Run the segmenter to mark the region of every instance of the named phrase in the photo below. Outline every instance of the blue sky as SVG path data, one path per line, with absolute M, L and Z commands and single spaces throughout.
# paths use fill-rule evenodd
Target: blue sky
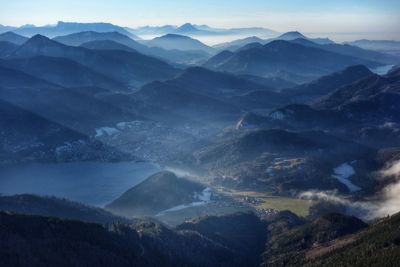
M 224 27 L 259 26 L 271 28 L 279 31 L 298 30 L 306 32 L 335 32 L 344 33 L 348 32 L 373 33 L 384 31 L 395 35 L 400 33 L 400 0 L 140 0 L 18 0 L 0 0 L 0 7 L 1 13 L 0 24 L 18 26 L 24 24 L 32 24 L 41 25 L 55 23 L 60 20 L 67 21 L 92 22 L 102 21 L 127 26 L 174 24 L 180 24 L 188 22 Z

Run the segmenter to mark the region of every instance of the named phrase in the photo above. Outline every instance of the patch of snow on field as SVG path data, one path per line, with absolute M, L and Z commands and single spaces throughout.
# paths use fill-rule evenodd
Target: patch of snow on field
M 334 173 L 332 176 L 333 177 L 343 184 L 348 188 L 350 192 L 355 192 L 361 190 L 361 188 L 354 184 L 349 180 L 349 177 L 353 176 L 355 174 L 355 170 L 354 169 L 351 165 L 347 163 L 344 163 L 333 169 Z

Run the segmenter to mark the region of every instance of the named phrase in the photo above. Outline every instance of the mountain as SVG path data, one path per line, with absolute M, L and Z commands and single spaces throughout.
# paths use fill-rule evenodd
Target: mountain
M 146 26 L 140 27 L 133 29 L 128 30 L 138 35 L 155 35 L 176 34 L 180 34 L 192 36 L 208 35 L 217 36 L 230 35 L 235 36 L 249 36 L 254 35 L 258 36 L 267 37 L 272 36 L 278 33 L 270 29 L 259 27 L 237 28 L 232 28 L 228 29 L 222 28 L 216 28 L 205 25 L 197 25 L 189 23 L 186 23 L 180 26 L 171 25 L 155 26 Z
M 295 31 L 291 32 L 288 32 L 273 38 L 267 39 L 262 39 L 256 36 L 249 37 L 215 45 L 213 47 L 219 50 L 223 50 L 236 51 L 239 49 L 248 49 L 245 46 L 252 44 L 260 44 L 264 45 L 271 42 L 279 40 L 288 41 L 298 40 L 302 40 L 311 42 L 315 44 L 333 44 L 335 43 L 327 38 L 311 38 L 304 36 L 302 33 Z
M 258 76 L 250 75 L 239 75 L 239 77 L 246 79 L 265 86 L 270 88 L 277 89 L 275 90 L 279 91 L 282 89 L 290 88 L 295 86 L 296 84 L 279 77 L 271 77 L 267 78 Z
M 25 37 L 14 33 L 15 32 L 8 31 L 10 32 L 7 32 L 0 34 L 0 41 L 4 41 L 12 43 L 17 45 L 21 45 L 22 44 L 28 40 L 29 39 Z
M 182 72 L 181 74 L 167 82 L 179 86 L 195 93 L 217 98 L 221 99 L 225 99 L 232 96 L 236 96 L 253 91 L 265 90 L 270 91 L 272 89 L 262 85 L 228 73 L 216 72 L 200 67 L 191 67 Z
M 83 43 L 79 46 L 89 49 L 98 50 L 121 50 L 129 52 L 133 52 L 131 51 L 135 50 L 127 46 L 117 42 L 109 40 L 99 40 L 95 41 L 91 41 Z
M 207 33 L 207 31 L 203 31 L 197 28 L 193 25 L 190 23 L 185 23 L 174 30 L 174 33 L 177 34 L 183 34 L 193 35 L 197 34 L 201 32 L 202 33 Z
M 260 47 L 251 48 L 233 53 L 223 52 L 208 60 L 203 66 L 220 71 L 226 71 L 238 74 L 249 74 L 261 76 L 279 76 L 281 72 L 304 76 L 310 79 L 336 71 L 355 64 L 365 64 L 370 67 L 379 66 L 378 63 L 338 54 L 315 48 L 292 43 L 287 41 L 274 41 Z
M 247 264 L 250 266 L 256 266 L 260 261 L 260 256 L 265 248 L 265 241 L 267 238 L 268 233 L 267 228 L 267 223 L 263 221 L 253 214 L 239 213 L 216 217 L 212 216 L 199 218 L 189 221 L 177 226 L 176 230 L 185 231 L 194 231 L 210 239 L 226 245 L 231 250 L 239 252 L 243 258 L 247 258 Z M 241 229 L 240 234 L 237 234 L 239 229 Z M 259 233 L 255 235 L 254 233 Z
M 364 123 L 375 124 L 379 124 L 383 121 L 394 122 L 399 122 L 400 118 L 398 114 L 400 108 L 398 100 L 400 99 L 399 72 L 394 72 L 385 76 L 371 75 L 359 81 L 344 87 L 338 89 L 314 104 L 314 107 L 321 109 L 325 109 L 338 110 L 354 119 Z
M 309 156 L 314 155 L 321 158 L 333 155 L 340 154 L 342 159 L 356 157 L 368 151 L 364 147 L 352 142 L 347 141 L 333 136 L 328 135 L 320 131 L 291 132 L 279 129 L 260 129 L 246 134 L 207 148 L 198 152 L 197 157 L 200 162 L 214 162 L 211 164 L 218 164 L 218 162 L 225 162 L 229 164 L 237 162 L 253 160 L 264 153 L 275 153 L 279 152 L 281 156 L 285 155 L 306 154 Z
M 159 121 L 168 121 L 171 123 L 183 125 L 186 123 L 199 126 L 207 122 L 209 126 L 224 124 L 231 122 L 240 112 L 238 108 L 227 102 L 188 90 L 184 87 L 177 86 L 171 82 L 167 81 L 165 82 L 155 82 L 147 84 L 130 96 L 136 104 L 140 114 L 145 114 L 146 117 Z M 159 113 L 156 112 L 158 109 Z
M 249 37 L 245 38 L 236 40 L 229 42 L 219 44 L 212 46 L 216 49 L 221 51 L 225 50 L 234 51 L 248 44 L 253 43 L 258 43 L 262 44 L 265 40 L 262 39 L 256 36 L 251 36 L 253 37 Z
M 53 40 L 70 46 L 79 46 L 85 43 L 95 41 L 103 41 L 108 40 L 116 42 L 124 45 L 136 50 L 140 51 L 146 48 L 144 45 L 142 45 L 126 35 L 116 31 L 112 32 L 103 32 L 87 31 L 82 32 L 74 33 L 67 35 L 54 37 Z
M 77 88 L 74 90 L 70 88 L 66 88 L 56 85 L 14 69 L 5 68 L 0 66 L 0 98 L 6 101 L 49 120 L 53 121 L 71 129 L 91 135 L 94 133 L 94 129 L 100 127 L 107 125 L 114 125 L 118 122 L 123 121 L 128 121 L 139 118 L 131 111 L 123 110 L 120 108 L 97 98 L 90 93 L 86 93 L 85 90 L 93 91 L 93 88 Z
M 297 31 L 293 31 L 291 32 L 287 32 L 275 38 L 273 38 L 266 41 L 269 42 L 270 42 L 274 40 L 279 40 L 292 41 L 298 39 L 307 40 L 317 44 L 322 44 L 320 45 L 327 44 L 334 44 L 334 42 L 327 38 L 311 38 L 307 37 L 301 33 Z
M 139 35 L 164 35 L 170 33 L 172 33 L 177 27 L 178 26 L 170 25 L 164 25 L 162 26 L 144 26 L 133 29 L 130 29 L 130 31 L 135 33 Z
M 37 56 L 62 57 L 75 61 L 97 72 L 112 78 L 117 81 L 125 83 L 127 86 L 134 87 L 144 83 L 158 79 L 163 79 L 174 76 L 178 71 L 168 64 L 155 58 L 144 55 L 134 51 L 130 52 L 118 50 L 91 50 L 81 47 L 74 47 L 65 45 L 49 39 L 40 35 L 36 35 L 18 48 L 10 57 L 15 58 L 21 58 Z
M 289 98 L 283 94 L 278 92 L 262 90 L 257 90 L 259 91 L 254 91 L 250 92 L 240 95 L 232 96 L 229 101 L 240 107 L 250 110 L 258 109 L 263 110 L 269 110 L 291 103 L 290 98 Z
M 59 21 L 56 25 L 38 26 L 30 25 L 13 29 L 14 32 L 24 36 L 31 37 L 38 34 L 46 36 L 50 38 L 63 35 L 87 31 L 104 32 L 118 32 L 122 34 L 126 35 L 134 39 L 140 39 L 140 38 L 119 26 L 108 23 L 87 23 L 65 22 Z
M 321 265 L 328 266 L 339 266 L 347 264 L 353 266 L 396 266 L 400 260 L 399 255 L 399 247 L 398 238 L 399 234 L 400 215 L 396 214 L 392 216 L 381 220 L 371 225 L 366 229 L 362 231 L 343 238 L 336 239 L 324 245 L 317 246 L 307 251 L 306 256 L 305 266 L 317 266 Z M 363 255 L 362 257 L 353 255 Z
M 38 161 L 56 162 L 94 160 L 104 160 L 102 161 L 128 159 L 127 155 L 94 140 L 83 134 L 38 115 L 30 111 L 0 99 L 0 126 L 2 130 L 0 133 L 0 162 L 4 164 L 7 163 L 16 163 Z M 33 104 L 38 103 L 34 99 Z M 58 112 L 55 108 L 52 112 Z
M 388 40 L 371 40 L 363 39 L 361 40 L 357 40 L 352 42 L 348 42 L 347 44 L 365 49 L 379 51 L 385 52 L 397 55 L 400 55 L 400 41 Z
M 2 33 L 15 30 L 17 28 L 12 26 L 7 26 L 0 24 L 0 33 Z
M 292 229 L 292 230 L 280 233 L 275 236 L 270 238 L 266 245 L 266 250 L 263 255 L 264 257 L 264 262 L 262 266 L 302 266 L 307 261 L 306 257 L 310 254 L 305 253 L 317 246 L 328 242 L 340 237 L 355 233 L 367 227 L 368 225 L 357 218 L 340 214 L 327 214 L 305 225 Z
M 312 82 L 290 88 L 283 91 L 284 94 L 290 96 L 293 100 L 297 102 L 302 101 L 311 101 L 326 95 L 343 86 L 345 86 L 362 79 L 373 74 L 368 68 L 362 65 L 354 65 L 356 66 L 351 66 L 343 70 L 322 77 Z
M 201 229 L 207 227 L 205 236 L 197 231 L 172 229 L 156 222 L 148 221 L 139 222 L 134 224 L 114 224 L 107 227 L 98 224 L 47 217 L 22 215 L 0 212 L 0 234 L 4 243 L 3 248 L 0 252 L 0 265 L 5 266 L 69 266 L 78 264 L 82 266 L 96 265 L 103 266 L 140 266 L 147 267 L 164 266 L 168 267 L 181 266 L 215 267 L 220 266 L 245 266 L 254 267 L 260 265 L 259 254 L 256 259 L 251 257 L 260 249 L 260 245 L 265 243 L 265 234 L 257 231 L 262 230 L 263 223 L 255 216 L 250 214 L 237 214 L 226 217 L 211 217 L 199 222 L 194 222 L 194 228 L 198 224 Z M 230 227 L 221 233 L 218 226 L 222 226 L 227 223 L 237 227 Z M 235 242 L 235 235 L 242 243 Z
M 149 177 L 143 182 L 128 190 L 110 204 L 106 205 L 106 209 L 111 211 L 114 213 L 129 217 L 136 216 L 134 217 L 156 215 L 161 212 L 180 205 L 189 204 L 193 202 L 200 201 L 195 195 L 201 195 L 205 187 L 202 185 L 184 178 L 179 178 L 174 174 L 170 172 L 160 172 Z
M 306 39 L 296 39 L 291 41 L 302 45 L 307 46 L 318 48 L 328 51 L 344 55 L 355 57 L 366 60 L 375 61 L 384 64 L 398 64 L 400 61 L 400 57 L 398 57 L 384 53 L 371 50 L 368 50 L 347 44 L 335 44 L 337 43 L 319 44 L 314 42 Z
M 293 31 L 291 32 L 287 32 L 277 37 L 276 39 L 281 40 L 289 41 L 292 40 L 302 38 L 300 39 L 304 39 L 308 38 L 304 36 L 304 35 L 297 31 Z
M 16 45 L 10 42 L 4 41 L 0 41 L 0 57 L 6 57 L 8 56 L 18 48 L 18 45 Z
M 389 93 L 398 94 L 400 89 L 399 85 L 398 80 L 400 76 L 399 72 L 394 72 L 385 76 L 380 76 L 376 74 L 372 74 L 352 84 L 343 87 L 338 89 L 327 96 L 319 102 L 314 105 L 320 108 L 330 109 L 335 108 L 337 109 L 351 103 L 358 102 L 365 100 L 370 100 L 370 99 L 382 94 Z
M 201 51 L 184 51 L 175 49 L 171 50 L 164 49 L 160 47 L 150 47 L 138 42 L 123 34 L 116 32 L 107 32 L 103 33 L 95 32 L 81 32 L 64 36 L 60 36 L 53 39 L 63 43 L 68 44 L 85 47 L 92 49 L 101 50 L 111 50 L 115 48 L 119 48 L 116 50 L 123 50 L 131 52 L 135 52 L 125 48 L 128 47 L 140 53 L 166 60 L 172 63 L 177 63 L 192 64 L 198 61 L 203 61 L 209 57 L 208 53 Z M 86 43 L 97 41 L 94 47 L 93 43 L 90 48 Z M 124 46 L 126 47 L 116 46 L 115 44 L 111 44 L 110 41 Z M 192 40 L 195 42 L 198 40 Z M 143 41 L 141 42 L 145 43 L 147 42 Z
M 146 42 L 146 45 L 153 47 L 159 47 L 168 50 L 173 50 L 194 51 L 198 50 L 203 51 L 209 53 L 213 53 L 213 48 L 206 45 L 195 39 L 186 36 L 175 34 L 168 34 L 163 36 L 155 38 L 151 40 Z
M 57 57 L 36 56 L 24 59 L 18 59 L 0 60 L 0 64 L 9 68 L 16 69 L 33 76 L 64 87 L 83 87 L 90 86 L 103 88 L 112 91 L 127 91 L 126 86 L 122 83 L 112 79 L 102 74 L 96 72 L 74 61 L 65 58 Z
M 47 216 L 73 220 L 103 224 L 118 223 L 127 223 L 132 222 L 125 218 L 116 216 L 100 208 L 97 208 L 84 205 L 80 203 L 74 202 L 64 199 L 53 197 L 48 197 L 26 194 L 20 194 L 22 195 L 4 196 L 0 196 L 0 210 L 3 211 L 21 214 Z

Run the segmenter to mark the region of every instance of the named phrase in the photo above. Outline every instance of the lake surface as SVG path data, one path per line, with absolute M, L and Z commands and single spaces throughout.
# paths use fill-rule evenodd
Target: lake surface
M 75 163 L 68 163 L 46 164 L 39 163 L 15 165 L 0 167 L 0 193 L 7 195 L 24 193 L 28 193 L 61 197 L 91 205 L 102 206 L 110 202 L 118 197 L 127 190 L 137 184 L 144 180 L 149 176 L 161 170 L 159 166 L 153 163 L 141 162 L 123 162 L 115 163 L 93 162 L 79 162 Z

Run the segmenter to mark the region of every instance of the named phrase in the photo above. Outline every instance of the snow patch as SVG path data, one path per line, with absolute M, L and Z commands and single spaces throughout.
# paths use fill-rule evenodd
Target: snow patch
M 102 128 L 97 128 L 95 129 L 96 133 L 95 137 L 98 138 L 104 136 L 112 136 L 120 132 L 118 129 L 111 127 L 100 127 Z
M 333 169 L 334 173 L 332 176 L 333 177 L 346 186 L 350 192 L 355 192 L 361 190 L 361 188 L 354 184 L 349 180 L 349 177 L 353 176 L 355 174 L 355 170 L 354 169 L 351 165 L 347 163 L 344 163 L 340 165 Z
M 282 120 L 286 117 L 285 116 L 281 111 L 276 111 L 272 113 L 271 112 L 270 117 L 274 120 Z

